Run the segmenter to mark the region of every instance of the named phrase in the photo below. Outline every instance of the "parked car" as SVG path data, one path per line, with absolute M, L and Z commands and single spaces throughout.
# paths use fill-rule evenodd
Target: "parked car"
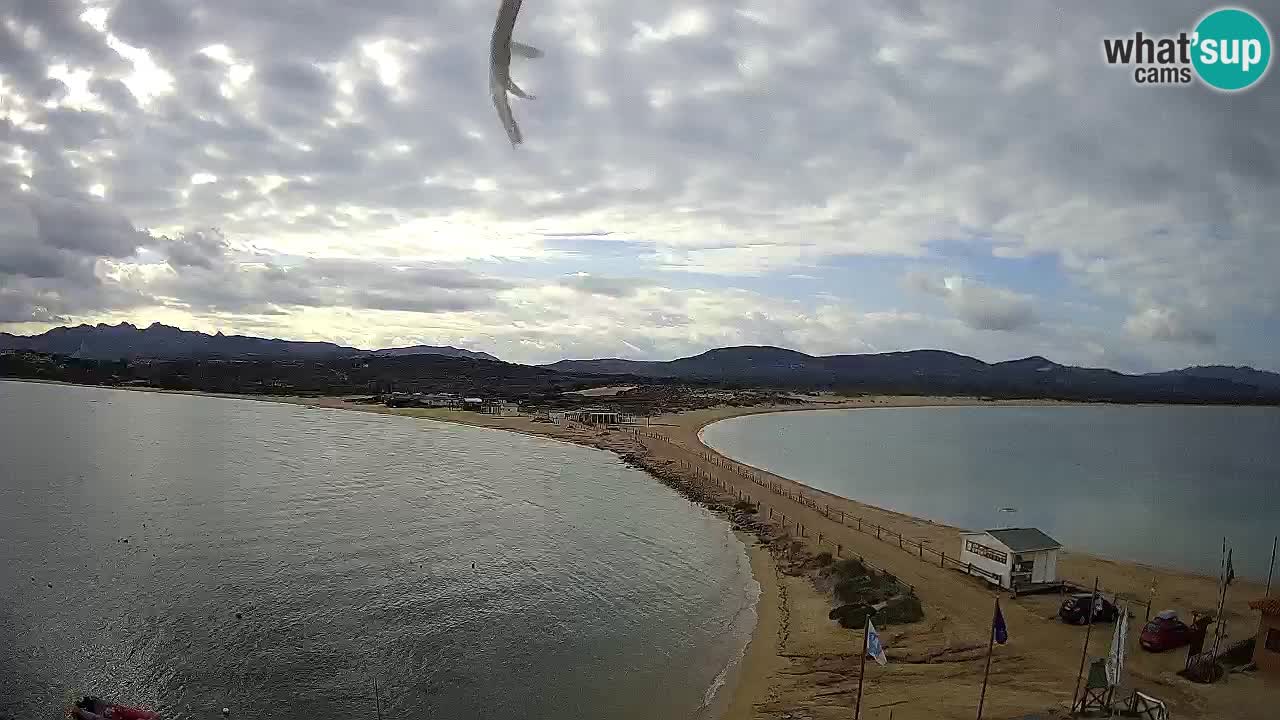
M 1100 595 L 1095 598 L 1091 593 L 1078 593 L 1067 597 L 1063 602 L 1059 610 L 1059 616 L 1062 621 L 1071 624 L 1083 625 L 1088 623 L 1090 599 L 1094 599 L 1092 622 L 1114 622 L 1120 614 L 1118 608 Z
M 1161 652 L 1177 648 L 1189 644 L 1195 630 L 1179 619 L 1174 611 L 1167 610 L 1157 614 L 1144 626 L 1140 636 L 1140 644 L 1143 649 L 1152 652 Z

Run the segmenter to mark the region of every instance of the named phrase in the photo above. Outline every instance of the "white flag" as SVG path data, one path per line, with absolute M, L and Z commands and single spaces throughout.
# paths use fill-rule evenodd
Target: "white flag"
M 1120 613 L 1116 623 L 1112 641 L 1111 649 L 1106 661 L 1106 672 L 1109 685 L 1114 687 L 1119 685 L 1124 665 L 1127 641 L 1128 607 L 1120 608 Z

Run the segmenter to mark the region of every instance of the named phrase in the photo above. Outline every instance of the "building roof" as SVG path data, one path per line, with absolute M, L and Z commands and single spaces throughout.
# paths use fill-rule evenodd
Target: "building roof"
M 1265 615 L 1280 615 L 1280 597 L 1272 597 L 1263 599 L 1251 601 L 1248 606 L 1252 609 L 1261 611 Z
M 1028 552 L 1063 548 L 1060 543 L 1038 529 L 1032 528 L 1007 528 L 987 530 L 986 532 L 1014 552 Z

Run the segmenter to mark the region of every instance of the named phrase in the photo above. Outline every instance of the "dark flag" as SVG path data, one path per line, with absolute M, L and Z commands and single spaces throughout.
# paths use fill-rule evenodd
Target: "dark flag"
M 1006 623 L 997 600 L 993 622 L 994 637 L 996 642 L 1003 645 L 1008 641 L 1008 631 Z
M 1225 580 L 1225 585 L 1228 586 L 1232 583 L 1235 578 L 1235 574 L 1232 561 L 1233 549 L 1229 549 L 1227 557 Z

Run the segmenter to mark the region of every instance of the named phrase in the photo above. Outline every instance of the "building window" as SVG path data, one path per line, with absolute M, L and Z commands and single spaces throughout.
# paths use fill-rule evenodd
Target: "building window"
M 978 555 L 1002 564 L 1007 564 L 1008 558 L 1007 554 L 972 541 L 966 541 L 966 550 L 971 553 Z
M 1272 652 L 1280 653 L 1280 629 L 1271 628 L 1268 629 L 1265 641 L 1265 645 L 1266 649 Z

